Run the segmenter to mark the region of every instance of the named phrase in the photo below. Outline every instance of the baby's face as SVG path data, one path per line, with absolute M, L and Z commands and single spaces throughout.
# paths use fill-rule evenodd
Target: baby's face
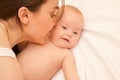
M 81 29 L 83 25 L 82 20 L 83 20 L 80 15 L 79 13 L 79 15 L 71 12 L 69 12 L 65 14 L 64 12 L 64 14 L 60 21 L 59 21 L 55 27 L 51 32 L 50 38 L 51 40 L 56 46 L 64 48 L 71 48 L 75 46 L 79 39 L 81 31 Z

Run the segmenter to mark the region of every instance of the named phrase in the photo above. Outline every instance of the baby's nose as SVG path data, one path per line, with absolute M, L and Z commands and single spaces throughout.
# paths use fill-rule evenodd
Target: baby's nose
M 67 36 L 72 37 L 72 33 L 73 32 L 69 31 L 67 32 Z

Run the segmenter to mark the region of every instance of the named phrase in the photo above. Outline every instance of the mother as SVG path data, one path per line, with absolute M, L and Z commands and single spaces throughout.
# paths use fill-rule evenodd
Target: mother
M 15 46 L 17 44 L 24 41 L 31 41 L 37 43 L 42 44 L 45 42 L 45 38 L 47 34 L 53 27 L 56 20 L 60 18 L 57 17 L 58 3 L 58 1 L 56 0 L 0 0 L 0 80 L 24 80 L 22 72 L 15 55 L 11 48 Z

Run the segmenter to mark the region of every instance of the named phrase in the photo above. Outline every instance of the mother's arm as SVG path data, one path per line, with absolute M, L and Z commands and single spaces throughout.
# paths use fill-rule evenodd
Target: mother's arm
M 10 49 L 9 40 L 7 36 L 7 33 L 5 27 L 2 27 L 0 24 L 0 80 L 25 80 L 23 78 L 22 71 L 16 58 L 15 59 L 15 55 L 13 51 L 12 53 L 12 49 Z
M 17 60 L 18 59 L 16 59 L 12 57 L 8 57 L 4 56 L 6 57 L 0 56 L 0 80 L 25 80 L 23 78 L 22 71 Z

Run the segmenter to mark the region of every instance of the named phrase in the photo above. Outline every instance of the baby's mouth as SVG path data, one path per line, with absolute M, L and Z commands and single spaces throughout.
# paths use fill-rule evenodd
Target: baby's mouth
M 61 38 L 64 40 L 68 42 L 69 42 L 69 40 L 65 38 Z

